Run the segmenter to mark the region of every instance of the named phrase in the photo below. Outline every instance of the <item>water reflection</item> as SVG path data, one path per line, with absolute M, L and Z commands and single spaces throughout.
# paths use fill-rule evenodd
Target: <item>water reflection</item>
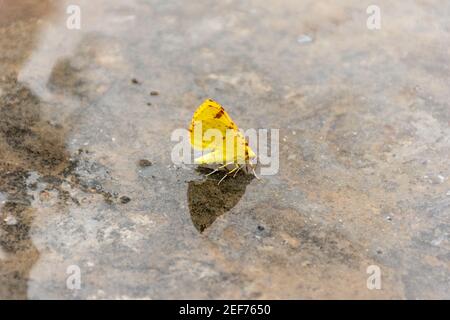
M 247 185 L 254 179 L 253 175 L 240 172 L 234 177 L 229 177 L 224 180 L 218 185 L 219 180 L 223 177 L 224 172 L 218 172 L 210 176 L 208 176 L 202 181 L 190 181 L 188 185 L 188 200 L 191 217 L 193 224 L 199 232 L 203 232 L 207 228 L 220 216 L 232 209 L 239 201 L 245 192 Z M 210 169 L 202 168 L 196 170 L 204 174 L 210 172 Z

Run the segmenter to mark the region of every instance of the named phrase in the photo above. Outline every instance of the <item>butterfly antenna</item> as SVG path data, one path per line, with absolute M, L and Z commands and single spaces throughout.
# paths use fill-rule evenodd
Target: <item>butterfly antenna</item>
M 261 180 L 260 176 L 259 178 L 255 171 L 254 167 L 252 165 L 251 169 L 252 167 L 252 172 L 256 179 L 257 178 L 259 180 Z

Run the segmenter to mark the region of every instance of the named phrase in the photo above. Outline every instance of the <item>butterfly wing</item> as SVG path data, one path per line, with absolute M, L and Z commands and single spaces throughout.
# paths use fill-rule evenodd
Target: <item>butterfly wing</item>
M 203 150 L 212 150 L 212 152 L 196 159 L 196 163 L 228 163 L 232 162 L 237 163 L 244 163 L 255 156 L 241 132 L 228 114 L 220 104 L 211 99 L 207 99 L 201 104 L 195 112 L 189 129 L 190 133 L 191 143 L 194 149 Z M 214 130 L 213 134 L 215 133 L 219 136 L 218 139 L 213 138 L 209 139 L 205 138 L 207 130 Z M 228 141 L 232 138 L 233 142 Z
M 212 164 L 223 163 L 223 155 L 220 149 L 215 149 L 217 150 L 212 151 L 197 158 L 195 158 L 194 162 L 197 164 Z
M 223 137 L 225 137 L 227 130 L 232 130 L 238 132 L 238 128 L 231 118 L 221 105 L 211 99 L 207 99 L 198 107 L 193 116 L 189 130 L 190 132 L 191 143 L 194 148 L 199 150 L 212 149 L 216 148 L 221 143 L 220 141 L 206 140 L 204 139 L 206 131 L 213 129 L 218 130 Z M 200 126 L 202 130 L 199 130 Z

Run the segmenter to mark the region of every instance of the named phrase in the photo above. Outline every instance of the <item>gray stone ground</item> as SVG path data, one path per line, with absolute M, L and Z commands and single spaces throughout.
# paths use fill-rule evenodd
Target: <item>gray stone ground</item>
M 449 182 L 450 128 L 450 3 L 446 1 L 376 1 L 381 9 L 381 30 L 368 31 L 366 7 L 374 1 L 131 1 L 70 1 L 82 5 L 82 30 L 67 30 L 64 1 L 1 1 L 0 10 L 0 298 L 44 298 L 106 298 L 234 298 L 239 299 L 380 298 L 435 299 L 450 298 L 450 186 Z M 242 128 L 280 128 L 280 171 L 259 181 L 240 175 L 218 187 L 193 166 L 175 166 L 171 161 L 171 132 L 177 128 L 187 128 L 195 108 L 206 96 L 219 100 Z M 371 264 L 381 267 L 382 290 L 367 290 L 367 269 Z M 69 265 L 80 266 L 81 290 L 69 290 L 65 284 Z M 198 232 L 198 215 L 209 211 L 212 218 Z M 151 166 L 138 165 L 143 158 L 152 162 Z

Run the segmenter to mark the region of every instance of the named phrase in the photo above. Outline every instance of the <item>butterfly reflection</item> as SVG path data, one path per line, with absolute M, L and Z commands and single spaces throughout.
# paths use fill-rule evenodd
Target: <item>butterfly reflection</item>
M 239 201 L 243 195 L 248 184 L 254 179 L 253 175 L 241 172 L 231 179 L 225 179 L 219 185 L 218 182 L 224 174 L 223 170 L 206 177 L 204 181 L 190 181 L 188 185 L 188 201 L 192 222 L 198 231 L 202 232 L 212 224 L 218 217 L 232 209 Z M 209 173 L 211 169 L 199 167 L 197 171 L 203 174 Z

